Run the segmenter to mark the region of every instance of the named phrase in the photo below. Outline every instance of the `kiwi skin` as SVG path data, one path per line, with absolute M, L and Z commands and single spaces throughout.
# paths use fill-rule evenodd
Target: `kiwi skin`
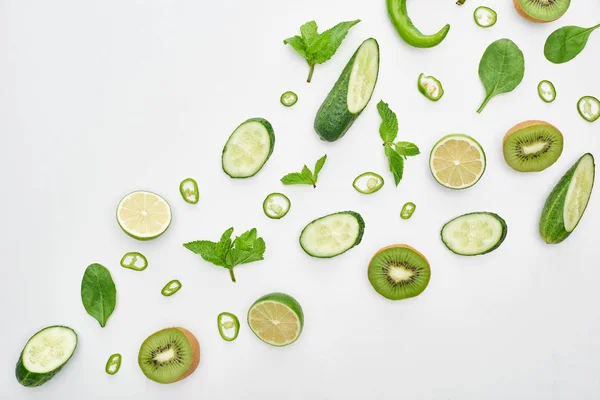
M 553 125 L 545 121 L 537 120 L 529 120 L 520 123 L 516 125 L 507 132 L 503 139 L 503 150 L 504 152 L 504 147 L 507 141 L 510 137 L 514 133 L 533 126 L 537 126 L 544 125 L 554 129 L 562 135 L 559 129 Z M 539 172 L 553 165 L 556 161 L 556 160 L 552 163 L 544 168 L 538 171 L 525 171 L 517 169 L 508 163 L 508 160 L 506 160 L 508 165 L 512 168 L 520 172 Z
M 533 22 L 538 23 L 545 23 L 552 22 L 557 20 L 564 15 L 564 13 L 560 14 L 555 18 L 551 20 L 544 20 L 540 19 L 528 14 L 521 6 L 521 4 L 520 0 L 513 0 L 514 6 L 518 13 L 525 18 Z

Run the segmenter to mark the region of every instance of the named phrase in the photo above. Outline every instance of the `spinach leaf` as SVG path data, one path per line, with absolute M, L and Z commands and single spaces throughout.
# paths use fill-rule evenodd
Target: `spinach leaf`
M 567 26 L 560 28 L 549 35 L 544 46 L 544 55 L 550 62 L 558 64 L 568 62 L 574 58 L 584 49 L 591 34 L 594 30 L 600 27 L 600 24 L 590 28 L 584 28 L 576 26 Z
M 81 296 L 83 304 L 88 314 L 96 319 L 100 323 L 101 327 L 105 326 L 108 319 L 114 311 L 116 304 L 116 288 L 114 282 L 108 269 L 99 264 L 90 264 L 87 268 L 84 274 L 81 285 Z
M 498 94 L 511 92 L 520 84 L 524 76 L 525 65 L 523 53 L 515 43 L 508 39 L 500 39 L 489 45 L 483 55 L 479 65 L 479 76 L 486 90 L 486 98 L 480 107 L 477 112 L 481 113 L 491 98 Z

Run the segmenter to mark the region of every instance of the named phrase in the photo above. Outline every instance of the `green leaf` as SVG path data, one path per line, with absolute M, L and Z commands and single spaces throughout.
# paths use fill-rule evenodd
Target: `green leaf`
M 385 153 L 388 158 L 390 171 L 391 171 L 394 177 L 395 183 L 397 187 L 403 176 L 404 164 L 404 160 L 391 146 L 386 144 L 385 147 Z
M 388 104 L 382 101 L 380 101 L 377 106 L 380 115 L 382 120 L 379 131 L 382 139 L 386 144 L 390 144 L 394 141 L 397 136 L 398 132 L 398 122 L 396 114 L 390 109 Z
M 600 26 L 600 24 L 590 28 L 585 28 L 577 26 L 566 26 L 558 29 L 550 34 L 545 43 L 544 50 L 544 55 L 550 62 L 557 63 L 564 63 L 569 61 L 576 57 L 585 47 L 592 32 Z
M 116 306 L 116 288 L 114 282 L 108 269 L 99 264 L 90 264 L 87 268 L 84 274 L 81 285 L 81 294 L 82 302 L 88 314 L 95 318 L 99 323 L 101 327 L 105 326 L 109 317 L 110 317 Z
M 306 23 L 300 27 L 300 31 L 303 40 L 307 48 L 310 47 L 311 43 L 319 36 L 318 32 L 318 27 L 315 21 L 311 21 Z
M 325 155 L 317 161 L 315 167 L 314 178 L 315 182 L 315 184 L 318 179 L 318 175 L 324 166 L 327 159 L 327 155 Z
M 316 188 L 316 184 L 318 180 L 318 174 L 322 169 L 327 159 L 327 155 L 325 155 L 317 161 L 315 167 L 315 173 L 311 172 L 309 168 L 305 165 L 300 173 L 291 173 L 284 176 L 281 180 L 282 183 L 287 185 L 300 184 L 307 184 L 311 185 Z
M 288 44 L 292 46 L 302 57 L 306 58 L 307 56 L 307 52 L 306 47 L 304 41 L 301 37 L 297 36 L 294 36 L 284 40 L 284 44 Z
M 326 45 L 314 54 L 314 59 L 315 63 L 320 64 L 324 63 L 330 59 L 335 54 L 351 28 L 360 22 L 360 20 L 341 22 L 332 28 L 324 32 L 321 36 L 327 39 Z
M 300 173 L 290 173 L 281 178 L 281 182 L 286 185 L 303 184 L 308 184 L 313 185 L 313 181 Z
M 415 156 L 420 154 L 420 150 L 419 149 L 414 143 L 408 142 L 404 142 L 400 141 L 395 143 L 395 149 L 398 153 L 398 154 L 402 156 L 406 159 L 406 157 Z
M 225 257 L 226 251 L 223 255 L 221 251 L 217 250 L 218 243 L 203 240 L 201 241 L 197 241 L 186 243 L 185 242 L 184 247 L 193 252 L 199 255 L 206 261 L 211 263 L 215 265 L 226 267 Z

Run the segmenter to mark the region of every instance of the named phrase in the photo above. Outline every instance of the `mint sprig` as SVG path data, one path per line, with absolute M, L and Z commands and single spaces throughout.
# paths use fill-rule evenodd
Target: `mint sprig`
M 281 182 L 286 185 L 301 184 L 306 184 L 311 185 L 316 189 L 316 184 L 318 180 L 318 176 L 320 172 L 325 164 L 328 155 L 325 155 L 317 161 L 315 166 L 314 173 L 305 165 L 300 173 L 292 173 L 288 174 L 281 178 Z

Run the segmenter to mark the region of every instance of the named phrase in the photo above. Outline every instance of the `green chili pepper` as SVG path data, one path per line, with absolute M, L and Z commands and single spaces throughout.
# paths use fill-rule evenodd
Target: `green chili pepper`
M 479 6 L 481 7 L 476 8 L 474 12 L 474 20 L 477 25 L 483 28 L 487 28 L 492 26 L 496 24 L 497 20 L 497 13 L 493 9 L 483 6 Z
M 169 282 L 168 282 L 161 291 L 162 295 L 168 297 L 173 295 L 181 289 L 182 285 L 180 281 L 178 280 L 173 280 Z
M 144 255 L 138 252 L 128 252 L 121 258 L 120 264 L 122 267 L 136 271 L 142 271 L 146 269 L 148 265 L 148 261 Z
M 421 93 L 427 98 L 435 102 L 442 98 L 444 94 L 444 90 L 441 82 L 434 77 L 430 76 L 425 76 L 422 72 L 418 79 L 418 88 Z
M 298 97 L 295 93 L 291 91 L 287 91 L 281 95 L 280 101 L 282 105 L 286 107 L 290 107 L 294 105 L 298 101 Z
M 407 202 L 403 207 L 400 214 L 401 218 L 407 220 L 411 218 L 413 214 L 416 210 L 416 205 L 411 202 Z
M 577 106 L 579 114 L 588 122 L 594 122 L 600 118 L 600 101 L 596 98 L 592 96 L 584 96 L 578 101 Z
M 121 354 L 116 353 L 110 356 L 106 364 L 105 370 L 107 374 L 111 375 L 115 375 L 119 370 L 121 365 L 122 358 Z
M 225 341 L 232 341 L 236 339 L 239 333 L 240 325 L 239 320 L 235 314 L 224 312 L 218 315 L 217 321 L 219 333 Z
M 199 199 L 199 191 L 197 183 L 193 178 L 187 178 L 180 183 L 180 192 L 183 198 L 187 203 L 194 204 L 198 203 Z
M 449 24 L 445 25 L 440 31 L 432 35 L 425 35 L 416 28 L 407 13 L 406 0 L 387 0 L 387 6 L 389 18 L 400 36 L 405 42 L 412 46 L 422 48 L 428 48 L 436 46 L 444 40 L 450 28 Z
M 466 1 L 467 0 L 457 0 L 456 4 L 460 6 L 464 4 Z
M 552 82 L 546 80 L 542 80 L 538 85 L 538 95 L 544 102 L 549 103 L 553 102 L 556 98 L 557 94 L 555 87 Z

